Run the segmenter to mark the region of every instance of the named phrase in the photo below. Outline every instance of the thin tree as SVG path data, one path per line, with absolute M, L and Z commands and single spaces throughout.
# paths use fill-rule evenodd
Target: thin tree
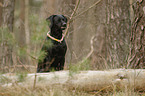
M 3 6 L 2 1 L 4 0 L 0 0 L 0 21 L 2 21 L 2 8 Z M 0 22 L 0 27 L 2 24 L 2 22 Z
M 30 34 L 29 29 L 30 31 L 29 26 L 29 0 L 25 0 L 25 29 L 26 39 L 27 49 L 27 53 L 30 53 Z M 28 57 L 28 61 L 30 61 L 30 57 Z

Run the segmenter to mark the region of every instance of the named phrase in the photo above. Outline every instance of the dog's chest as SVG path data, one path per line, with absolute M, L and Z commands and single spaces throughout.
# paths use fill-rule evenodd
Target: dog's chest
M 67 48 L 65 41 L 64 39 L 61 43 L 55 41 L 54 43 L 53 41 L 52 53 L 59 56 L 64 56 L 66 52 Z

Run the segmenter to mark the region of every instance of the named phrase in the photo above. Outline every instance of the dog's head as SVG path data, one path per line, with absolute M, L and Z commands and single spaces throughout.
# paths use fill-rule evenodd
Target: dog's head
M 51 23 L 50 28 L 52 28 L 54 26 L 62 30 L 65 30 L 67 26 L 67 18 L 63 15 L 52 15 L 46 19 L 46 21 L 50 20 Z

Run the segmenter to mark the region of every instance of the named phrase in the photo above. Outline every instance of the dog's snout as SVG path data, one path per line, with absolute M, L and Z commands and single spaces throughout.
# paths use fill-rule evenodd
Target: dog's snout
M 63 26 L 66 27 L 66 23 L 64 21 Z

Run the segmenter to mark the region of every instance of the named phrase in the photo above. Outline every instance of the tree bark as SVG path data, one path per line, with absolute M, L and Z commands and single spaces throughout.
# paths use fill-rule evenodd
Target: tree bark
M 3 19 L 2 21 L 2 12 L 3 4 L 3 0 L 0 0 L 0 28 L 2 24 Z
M 12 48 L 13 46 L 9 43 L 13 41 L 11 41 L 8 39 L 6 39 L 7 37 L 8 36 L 3 34 L 10 34 L 10 36 L 12 36 L 13 29 L 14 17 L 14 12 L 15 0 L 3 0 L 3 4 L 1 5 L 3 5 L 2 12 L 2 26 L 3 30 L 4 30 L 6 31 L 2 31 L 2 41 L 1 48 L 2 52 L 1 55 L 2 53 L 2 58 L 1 65 L 2 69 L 7 68 L 9 70 L 9 69 L 8 67 L 12 65 L 13 64 L 12 55 Z M 14 37 L 10 37 L 8 37 L 11 39 Z
M 131 45 L 130 52 L 130 56 L 128 64 L 128 66 L 131 66 L 133 68 L 145 68 L 145 0 L 139 0 L 141 1 L 136 1 L 136 2 L 133 6 L 134 14 L 135 18 L 134 16 L 134 21 L 132 25 L 131 37 L 130 38 Z
M 25 11 L 26 7 L 25 9 L 25 3 L 26 1 L 25 0 L 21 0 L 20 3 L 20 7 L 21 5 L 20 10 L 20 32 L 18 32 L 19 36 L 19 40 L 20 46 L 24 47 L 26 43 L 25 40 L 25 36 L 26 38 L 25 33 Z
M 99 90 L 103 91 L 108 90 L 110 91 L 114 89 L 117 90 L 125 90 L 129 89 L 133 90 L 135 90 L 133 89 L 142 91 L 145 90 L 145 70 L 143 69 L 112 69 L 114 70 L 102 71 L 82 71 L 78 72 L 64 71 L 55 72 L 45 73 L 38 73 L 36 74 L 37 76 L 36 86 L 40 84 L 41 85 L 46 85 L 53 86 L 58 85 L 65 86 L 71 89 L 75 89 L 89 91 L 95 91 Z M 14 84 L 22 86 L 27 85 L 32 86 L 35 76 L 35 74 L 25 74 L 23 80 L 24 78 L 23 82 L 17 83 L 15 82 L 18 81 L 19 75 L 5 74 L 3 75 L 1 75 L 0 78 L 2 80 L 9 79 L 6 81 L 13 81 L 11 82 L 5 82 L 6 84 L 3 83 L 2 86 L 5 86 L 3 87 L 14 85 Z M 125 89 L 126 87 L 127 89 Z
M 131 25 L 129 10 L 129 0 L 107 0 L 106 3 L 106 31 L 105 35 L 106 41 L 106 50 L 105 59 L 106 59 L 108 64 L 112 66 L 109 67 L 115 68 L 126 67 L 126 63 L 128 59 L 127 60 L 129 53 L 129 43 L 130 43 L 129 39 L 131 28 L 130 29 Z
M 15 0 L 3 0 L 3 11 L 2 15 L 3 21 L 3 26 L 4 26 L 8 27 L 10 32 L 13 32 L 13 28 L 14 18 L 14 12 Z
M 28 55 L 30 52 L 30 34 L 29 30 L 30 32 L 29 25 L 29 0 L 25 0 L 25 21 L 24 26 L 25 24 L 24 28 L 25 26 L 25 33 L 26 39 L 25 37 L 26 42 L 27 50 L 26 49 Z M 29 64 L 31 60 L 30 56 L 29 55 L 27 58 L 28 62 Z

